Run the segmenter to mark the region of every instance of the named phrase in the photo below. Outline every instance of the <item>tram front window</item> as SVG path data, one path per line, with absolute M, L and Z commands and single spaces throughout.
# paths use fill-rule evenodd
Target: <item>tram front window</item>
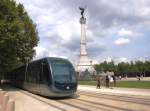
M 72 66 L 69 62 L 61 60 L 56 60 L 51 63 L 52 65 L 52 71 L 55 82 L 60 83 L 72 83 L 76 82 L 75 73 L 75 72 Z

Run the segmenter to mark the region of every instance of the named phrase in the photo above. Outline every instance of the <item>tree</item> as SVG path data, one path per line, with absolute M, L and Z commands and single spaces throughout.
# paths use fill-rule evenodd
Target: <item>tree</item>
M 115 65 L 113 61 L 109 62 L 104 61 L 103 63 L 97 64 L 95 65 L 95 69 L 97 72 L 106 71 L 104 72 L 108 71 L 112 71 L 117 75 L 127 76 L 132 77 L 136 77 L 134 76 L 139 75 L 143 74 L 142 75 L 144 74 L 144 76 L 147 75 L 145 76 L 150 76 L 150 61 L 144 61 L 146 62 L 140 61 L 133 61 L 135 62 L 131 61 L 130 63 L 126 62 L 122 62 Z
M 22 64 L 26 63 L 26 62 L 31 60 L 35 54 L 35 50 L 33 49 L 36 45 L 37 46 L 39 40 L 37 31 L 36 30 L 36 26 L 33 22 L 29 17 L 22 4 L 15 4 L 17 3 L 13 0 L 1 0 L 0 3 L 0 54 L 0 72 L 1 74 L 9 71 L 13 69 L 19 65 Z
M 116 72 L 116 67 L 115 69 L 114 61 L 110 61 L 112 62 L 108 62 L 107 65 L 107 70 L 112 72 Z

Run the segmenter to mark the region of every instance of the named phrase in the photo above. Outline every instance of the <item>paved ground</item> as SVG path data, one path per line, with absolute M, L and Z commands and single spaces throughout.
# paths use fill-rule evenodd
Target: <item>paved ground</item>
M 150 89 L 144 89 L 130 88 L 117 88 L 117 87 L 110 89 L 112 88 L 107 88 L 103 87 L 100 89 L 96 89 L 96 87 L 95 86 L 81 85 L 78 87 L 79 92 L 81 90 L 82 91 L 86 91 L 98 93 L 108 94 L 123 95 L 130 95 L 135 96 L 133 95 L 138 96 L 146 96 L 150 97 Z
M 29 92 L 10 87 L 6 87 L 5 90 L 7 90 L 10 97 L 16 101 L 16 110 L 14 111 L 149 111 L 150 107 L 150 90 L 138 89 L 127 89 L 122 88 L 108 89 L 104 88 L 100 89 L 96 89 L 95 87 L 91 86 L 83 86 L 83 85 L 78 87 L 78 90 L 76 95 L 72 98 L 58 99 L 54 99 L 46 98 L 36 95 L 29 93 Z

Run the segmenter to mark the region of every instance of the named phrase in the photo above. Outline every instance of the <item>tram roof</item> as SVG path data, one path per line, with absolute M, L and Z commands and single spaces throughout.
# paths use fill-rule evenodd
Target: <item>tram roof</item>
M 48 60 L 46 59 L 57 60 L 61 60 L 59 59 L 63 60 L 67 60 L 67 59 L 59 57 L 45 57 L 43 58 L 37 59 L 26 63 L 26 64 L 22 64 L 19 66 L 13 69 L 14 70 L 22 67 L 26 65 L 27 64 L 31 64 L 30 63 L 42 60 Z

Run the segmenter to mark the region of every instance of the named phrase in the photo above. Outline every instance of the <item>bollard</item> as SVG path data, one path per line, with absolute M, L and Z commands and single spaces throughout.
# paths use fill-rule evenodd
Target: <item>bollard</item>
M 2 91 L 0 91 L 0 105 L 2 102 Z
M 5 96 L 4 94 L 2 105 L 2 110 L 5 111 L 9 98 L 10 97 L 6 94 Z
M 0 94 L 2 91 L 2 89 L 0 89 Z
M 5 91 L 1 91 L 0 94 L 0 104 L 2 104 L 3 100 L 3 98 L 6 93 Z
M 1 90 L 0 95 L 0 105 L 2 102 L 2 94 L 3 92 Z
M 15 111 L 15 102 L 13 100 L 9 100 L 7 104 L 7 107 L 5 111 Z

